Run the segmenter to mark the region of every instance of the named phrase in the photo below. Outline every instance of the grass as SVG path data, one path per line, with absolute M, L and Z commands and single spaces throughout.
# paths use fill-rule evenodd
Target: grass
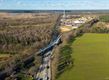
M 0 53 L 0 58 L 3 57 L 8 57 L 12 55 L 8 54 L 4 54 Z
M 66 71 L 61 75 L 60 76 L 57 80 L 109 80 L 109 34 L 94 34 L 88 33 L 86 34 L 82 35 L 84 36 L 77 37 L 75 41 L 73 42 L 72 46 L 73 52 L 72 56 L 74 59 L 74 66 L 70 69 Z
M 104 16 L 100 16 L 100 21 L 105 22 L 109 22 L 109 15 L 102 15 Z

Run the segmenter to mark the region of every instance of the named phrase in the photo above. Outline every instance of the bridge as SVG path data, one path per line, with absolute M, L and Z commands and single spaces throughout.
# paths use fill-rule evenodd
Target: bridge
M 61 42 L 61 35 L 60 35 L 55 39 L 53 40 L 55 41 L 53 41 L 46 47 L 42 49 L 40 49 L 40 52 L 39 50 L 38 55 L 42 56 L 48 52 L 48 51 L 52 50 L 54 46 L 60 44 Z
M 39 51 L 38 55 L 42 57 L 42 63 L 39 68 L 37 73 L 34 77 L 35 80 L 51 80 L 52 79 L 51 72 L 51 61 L 52 49 L 53 49 L 55 45 L 59 45 L 61 42 L 61 36 L 60 35 L 56 37 L 57 38 L 53 40 L 48 46 L 44 48 Z

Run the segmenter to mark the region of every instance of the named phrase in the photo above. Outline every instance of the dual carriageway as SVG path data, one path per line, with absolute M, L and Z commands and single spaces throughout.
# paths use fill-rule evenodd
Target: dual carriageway
M 51 61 L 52 51 L 53 47 L 54 47 L 59 44 L 61 43 L 61 36 L 58 36 L 57 38 L 46 47 L 45 48 L 40 50 L 38 54 L 39 55 L 42 57 L 42 63 L 39 68 L 38 71 L 37 75 L 35 76 L 35 80 L 52 80 L 51 71 Z

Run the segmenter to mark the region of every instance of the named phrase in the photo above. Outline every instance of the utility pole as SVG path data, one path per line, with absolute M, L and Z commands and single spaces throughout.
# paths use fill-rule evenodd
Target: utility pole
M 64 21 L 66 18 L 66 16 L 65 11 L 64 9 L 63 15 Z

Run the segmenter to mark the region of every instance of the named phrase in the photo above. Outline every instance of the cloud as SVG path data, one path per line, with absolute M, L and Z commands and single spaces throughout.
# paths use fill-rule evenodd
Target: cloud
M 17 6 L 27 6 L 27 4 L 20 1 L 16 1 Z

